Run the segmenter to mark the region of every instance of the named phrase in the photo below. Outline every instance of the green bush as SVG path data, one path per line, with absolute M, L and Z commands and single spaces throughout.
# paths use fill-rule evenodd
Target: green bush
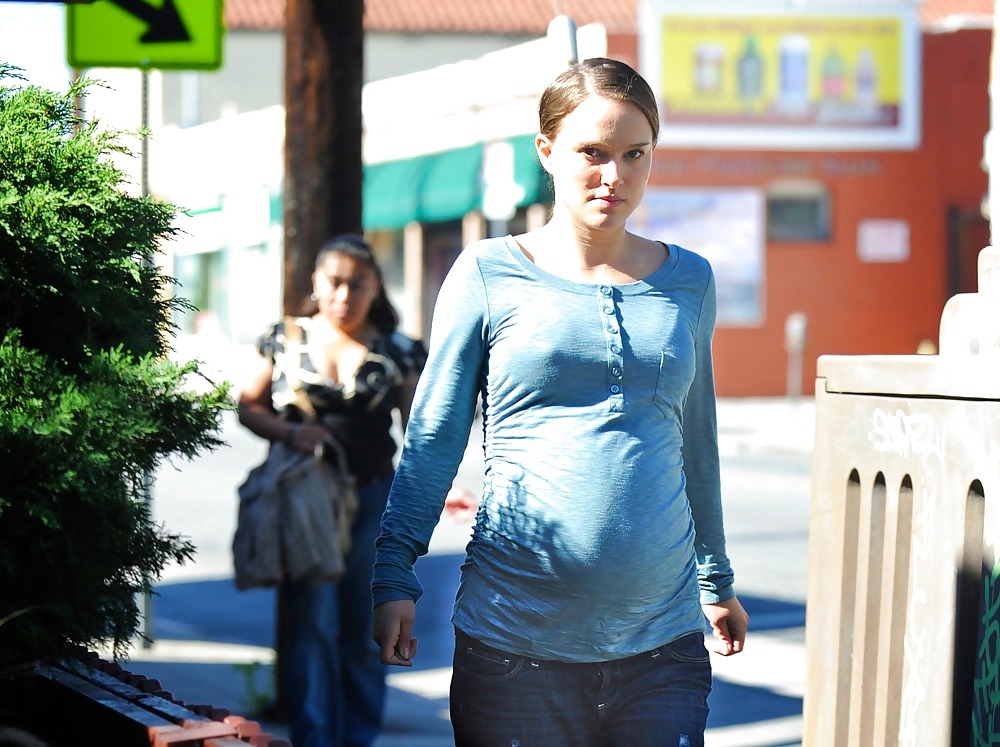
M 152 522 L 147 499 L 146 479 L 163 459 L 174 454 L 187 457 L 219 445 L 220 412 L 230 406 L 227 384 L 192 387 L 191 378 L 199 376 L 197 362 L 178 364 L 168 360 L 172 310 L 188 305 L 171 295 L 173 282 L 154 263 L 160 243 L 172 235 L 176 207 L 153 198 L 130 196 L 123 188 L 124 176 L 109 157 L 123 151 L 122 133 L 100 131 L 95 123 L 78 121 L 74 101 L 91 83 L 81 81 L 64 94 L 24 85 L 13 68 L 0 64 L 0 671 L 75 658 L 99 644 L 110 643 L 121 656 L 140 625 L 137 595 L 147 592 L 169 561 L 185 562 L 194 553 L 189 541 Z

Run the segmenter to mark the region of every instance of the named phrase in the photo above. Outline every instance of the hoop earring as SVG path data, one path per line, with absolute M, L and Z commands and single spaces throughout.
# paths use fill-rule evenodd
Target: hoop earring
M 316 302 L 318 299 L 317 293 L 313 292 L 309 297 L 310 301 Z

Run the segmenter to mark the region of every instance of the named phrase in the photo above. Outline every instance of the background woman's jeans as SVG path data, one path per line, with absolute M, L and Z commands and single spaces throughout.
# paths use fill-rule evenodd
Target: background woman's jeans
M 358 488 L 359 508 L 352 530 L 352 545 L 346 560 L 346 573 L 339 582 L 316 585 L 286 582 L 281 590 L 283 629 L 282 665 L 291 741 L 296 747 L 368 747 L 380 731 L 385 698 L 385 669 L 379 660 L 379 650 L 372 638 L 372 599 L 370 590 L 375 550 L 374 546 L 392 479 L 391 475 Z
M 692 633 L 650 652 L 611 662 L 573 664 L 533 659 L 499 651 L 457 631 L 451 694 L 451 717 L 458 747 L 703 747 L 708 710 L 707 700 L 711 687 L 711 668 L 702 633 Z

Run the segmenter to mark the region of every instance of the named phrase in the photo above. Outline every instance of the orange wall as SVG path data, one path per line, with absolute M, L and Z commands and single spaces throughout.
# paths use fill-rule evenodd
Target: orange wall
M 977 207 L 987 190 L 987 176 L 981 166 L 983 138 L 989 127 L 988 79 L 991 42 L 991 30 L 979 29 L 923 36 L 922 130 L 921 147 L 912 151 L 814 152 L 658 150 L 650 185 L 669 186 L 755 186 L 764 189 L 774 179 L 799 176 L 824 182 L 830 190 L 832 207 L 831 241 L 770 244 L 766 246 L 764 287 L 766 315 L 762 328 L 718 328 L 715 340 L 717 390 L 721 396 L 781 395 L 786 391 L 785 319 L 793 311 L 805 312 L 809 320 L 802 391 L 812 393 L 816 358 L 823 354 L 906 354 L 915 352 L 922 339 L 937 342 L 940 314 L 947 297 L 947 211 L 950 206 Z M 910 231 L 910 258 L 905 263 L 861 263 L 855 255 L 858 222 L 872 217 L 907 220 Z M 621 35 L 609 37 L 609 55 L 635 63 L 635 36 Z

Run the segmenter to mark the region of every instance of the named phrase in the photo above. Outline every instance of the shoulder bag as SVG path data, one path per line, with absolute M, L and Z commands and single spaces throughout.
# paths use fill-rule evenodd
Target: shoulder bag
M 344 558 L 350 547 L 352 522 L 358 507 L 355 480 L 348 472 L 346 456 L 341 445 L 331 437 L 322 447 L 333 451 L 335 465 L 326 459 L 321 451 L 306 456 L 279 442 L 271 443 L 265 462 L 252 469 L 238 489 L 239 503 L 237 526 L 232 545 L 236 587 L 242 589 L 273 586 L 285 579 L 320 583 L 340 579 L 345 569 Z M 285 325 L 286 350 L 295 361 L 301 330 L 291 318 Z M 315 419 L 315 413 L 297 378 L 288 382 L 298 394 L 296 405 L 310 421 Z

